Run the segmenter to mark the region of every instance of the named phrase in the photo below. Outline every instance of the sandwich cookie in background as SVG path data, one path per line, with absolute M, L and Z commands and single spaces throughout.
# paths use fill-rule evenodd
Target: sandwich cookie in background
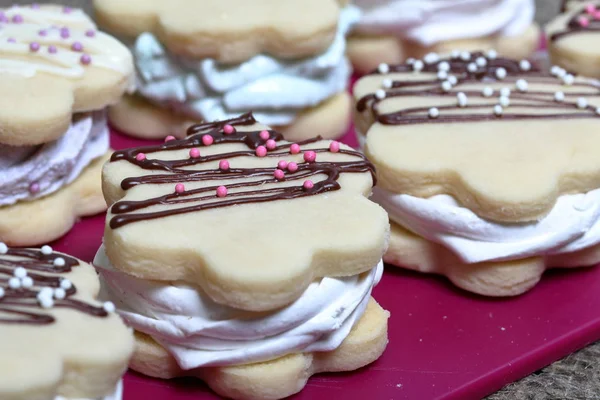
M 105 112 L 107 105 L 115 103 L 132 83 L 133 69 L 132 57 L 128 49 L 112 37 L 98 31 L 93 23 L 82 11 L 65 7 L 32 5 L 12 7 L 0 10 L 0 88 L 3 94 L 0 100 L 0 208 L 0 240 L 10 245 L 37 245 L 56 239 L 69 230 L 78 217 L 97 213 L 106 209 L 100 185 L 101 166 L 108 157 L 109 141 Z
M 375 361 L 386 348 L 388 314 L 370 296 L 382 273 L 382 256 L 388 244 L 389 222 L 384 209 L 367 199 L 374 183 L 374 167 L 361 154 L 338 142 L 316 138 L 294 143 L 285 141 L 280 133 L 256 122 L 250 113 L 234 119 L 191 127 L 188 138 L 179 141 L 169 136 L 164 144 L 117 151 L 103 169 L 103 189 L 109 207 L 103 244 L 94 261 L 102 280 L 101 298 L 113 302 L 126 322 L 135 329 L 137 349 L 129 367 L 144 374 L 162 378 L 194 376 L 204 380 L 217 394 L 234 398 L 283 398 L 302 390 L 311 374 L 354 370 Z
M 0 348 L 1 352 L 0 399 L 9 400 L 122 400 L 121 378 L 126 369 L 135 344 L 132 332 L 115 312 L 115 304 L 97 302 L 96 297 L 100 287 L 97 275 L 93 267 L 65 254 L 55 252 L 48 246 L 37 248 L 11 248 L 0 241 Z
M 467 50 L 495 49 L 502 55 L 519 58 L 529 57 L 537 48 L 540 34 L 539 27 L 534 23 L 535 5 L 534 0 L 355 0 L 354 2 L 362 11 L 361 21 L 356 25 L 348 44 L 348 54 L 355 69 L 361 73 L 367 73 L 376 68 L 379 63 L 397 64 L 409 58 L 420 58 L 430 52 L 448 52 L 456 49 Z
M 572 9 L 576 8 L 581 5 L 585 3 L 593 3 L 593 0 L 562 0 L 561 2 L 561 6 L 560 8 L 561 12 L 565 12 Z
M 415 60 L 395 66 L 382 65 L 373 73 L 359 80 L 354 89 L 356 101 L 355 122 L 367 156 L 377 169 L 378 184 L 373 198 L 388 211 L 392 224 L 390 248 L 383 260 L 392 264 L 425 272 L 441 273 L 463 289 L 489 296 L 517 295 L 533 287 L 547 268 L 589 266 L 600 262 L 600 161 L 597 154 L 600 143 L 600 88 L 596 81 L 575 77 L 558 67 L 543 72 L 528 61 L 501 58 L 494 52 L 456 52 L 446 58 L 431 53 L 424 60 Z
M 600 0 L 591 2 L 580 2 L 576 6 L 570 7 L 568 11 L 560 15 L 548 24 L 545 28 L 548 40 L 548 50 L 551 62 L 571 72 L 595 78 L 600 78 L 600 50 L 597 44 L 600 37 Z
M 259 0 L 249 3 L 244 0 L 177 0 L 173 1 L 159 0 L 95 0 L 96 17 L 101 25 L 130 43 L 134 55 L 137 74 L 137 92 L 110 109 L 109 119 L 118 129 L 131 135 L 146 138 L 163 138 L 169 134 L 182 138 L 192 122 L 224 120 L 252 110 L 261 122 L 280 128 L 288 140 L 298 140 L 310 137 L 317 131 L 326 138 L 335 138 L 345 133 L 350 117 L 351 99 L 346 90 L 351 68 L 346 56 L 346 34 L 360 16 L 358 8 L 332 0 Z

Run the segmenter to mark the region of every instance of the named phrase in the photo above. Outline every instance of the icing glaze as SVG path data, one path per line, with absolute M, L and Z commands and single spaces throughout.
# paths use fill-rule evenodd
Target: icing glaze
M 356 0 L 355 4 L 361 8 L 363 15 L 356 28 L 357 33 L 368 34 L 393 35 L 403 39 L 413 40 L 425 46 L 431 46 L 437 43 L 445 41 L 483 37 L 492 35 L 513 36 L 521 34 L 530 26 L 534 17 L 535 9 L 534 0 L 376 0 Z
M 383 269 L 382 261 L 371 270 L 360 275 L 342 278 L 321 278 L 313 282 L 295 302 L 272 313 L 255 313 L 242 311 L 215 303 L 198 288 L 178 283 L 171 284 L 139 279 L 114 269 L 101 246 L 93 263 L 98 269 L 102 283 L 101 298 L 113 300 L 125 321 L 136 330 L 150 335 L 173 355 L 181 368 L 187 370 L 199 367 L 233 365 L 263 361 L 298 352 L 331 351 L 338 347 L 363 313 L 369 300 L 372 288 L 380 280 Z
M 72 124 L 66 133 L 56 141 L 37 146 L 30 146 L 16 147 L 0 145 L 0 194 L 0 206 L 10 205 L 23 200 L 33 200 L 50 194 L 73 182 L 89 164 L 93 160 L 105 154 L 109 148 L 109 134 L 104 111 L 94 112 L 95 113 L 78 114 L 74 116 Z
M 195 60 L 184 59 L 170 54 L 151 33 L 145 33 L 139 36 L 132 49 L 138 73 L 138 93 L 152 102 L 164 107 L 171 108 L 193 119 L 210 121 L 228 119 L 251 110 L 262 123 L 273 126 L 290 124 L 300 111 L 318 104 L 336 94 L 345 90 L 351 71 L 345 56 L 345 34 L 358 19 L 360 14 L 356 7 L 348 6 L 342 10 L 335 40 L 326 52 L 309 58 L 291 61 L 278 59 L 267 55 L 258 55 L 240 64 L 232 65 L 221 65 L 213 59 Z

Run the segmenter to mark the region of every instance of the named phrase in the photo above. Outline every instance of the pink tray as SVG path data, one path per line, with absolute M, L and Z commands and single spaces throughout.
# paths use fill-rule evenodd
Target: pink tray
M 382 306 L 391 312 L 389 331 L 390 342 L 384 355 L 372 365 L 352 373 L 324 374 L 312 378 L 305 389 L 296 399 L 327 399 L 344 397 L 350 399 L 476 399 L 496 391 L 505 385 L 529 374 L 600 338 L 600 268 L 590 268 L 566 272 L 558 271 L 547 273 L 541 283 L 532 291 L 517 298 L 498 300 L 471 295 L 455 288 L 445 279 L 413 273 L 390 267 L 373 294 Z M 200 380 L 188 379 L 165 381 L 147 378 L 131 372 L 125 376 L 125 400 L 157 400 L 218 399 Z M 67 236 L 53 244 L 55 248 L 90 261 L 101 242 L 104 225 L 104 216 L 83 219 Z M 112 133 L 112 146 L 118 149 L 143 143 Z M 354 139 L 348 134 L 344 141 L 354 145 Z

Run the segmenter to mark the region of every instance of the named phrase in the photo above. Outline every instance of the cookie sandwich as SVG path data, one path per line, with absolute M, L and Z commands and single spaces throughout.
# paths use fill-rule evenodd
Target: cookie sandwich
M 16 6 L 0 10 L 0 85 L 3 95 L 0 101 L 0 220 L 0 240 L 10 245 L 28 246 L 41 244 L 56 239 L 69 230 L 78 217 L 95 214 L 107 209 L 101 191 L 100 177 L 102 164 L 109 157 L 109 135 L 105 114 L 105 107 L 118 101 L 124 91 L 132 84 L 133 70 L 132 58 L 128 49 L 112 37 L 97 30 L 93 22 L 80 10 L 56 6 L 34 6 Z
M 355 121 L 368 158 L 377 167 L 378 183 L 373 198 L 388 211 L 392 224 L 390 247 L 384 259 L 391 264 L 422 271 L 443 274 L 463 289 L 489 296 L 517 295 L 533 288 L 547 268 L 589 266 L 600 262 L 600 165 L 596 150 L 600 144 L 600 87 L 596 81 L 573 76 L 557 66 L 545 72 L 528 61 L 501 58 L 494 52 L 458 52 L 448 56 L 436 56 L 428 60 L 417 60 L 394 66 L 385 65 L 357 82 L 354 91 L 356 100 Z
M 388 243 L 389 223 L 384 209 L 367 199 L 374 183 L 373 167 L 362 154 L 338 142 L 316 139 L 288 143 L 278 132 L 258 123 L 250 113 L 234 119 L 193 126 L 185 140 L 168 139 L 164 144 L 116 151 L 103 170 L 104 194 L 109 205 L 103 244 L 94 261 L 102 280 L 102 299 L 113 302 L 126 322 L 135 329 L 137 349 L 130 365 L 137 372 L 160 378 L 194 376 L 203 380 L 220 395 L 235 398 L 283 398 L 301 390 L 314 373 L 356 370 L 376 360 L 386 348 L 388 312 L 382 309 L 370 295 L 382 274 L 381 258 Z
M 246 1 L 138 0 L 124 2 L 117 0 L 94 0 L 96 15 L 101 25 L 131 43 L 137 71 L 137 93 L 127 97 L 110 111 L 111 122 L 121 131 L 144 138 L 164 138 L 168 133 L 182 138 L 191 122 L 224 120 L 252 110 L 263 123 L 279 127 L 289 140 L 308 138 L 314 130 L 328 138 L 334 138 L 345 133 L 350 118 L 351 100 L 346 90 L 351 70 L 345 55 L 346 33 L 359 17 L 359 11 L 354 6 L 342 6 L 334 0 L 310 0 L 301 2 L 290 0 L 254 0 L 249 7 Z
M 540 31 L 534 21 L 535 5 L 534 0 L 386 0 L 355 0 L 355 4 L 362 10 L 362 16 L 349 39 L 349 56 L 355 69 L 362 73 L 370 72 L 380 63 L 397 64 L 409 58 L 421 58 L 431 52 L 448 52 L 455 49 L 466 50 L 496 49 L 500 54 L 517 58 L 529 57 L 538 47 Z
M 2 372 L 0 376 L 0 398 L 7 400 L 53 399 L 58 400 L 121 400 L 123 391 L 121 377 L 125 371 L 134 347 L 133 333 L 115 312 L 114 304 L 108 302 L 102 303 L 95 300 L 99 290 L 98 277 L 93 267 L 73 257 L 53 251 L 48 245 L 38 248 L 12 248 L 0 242 L 0 341 Z

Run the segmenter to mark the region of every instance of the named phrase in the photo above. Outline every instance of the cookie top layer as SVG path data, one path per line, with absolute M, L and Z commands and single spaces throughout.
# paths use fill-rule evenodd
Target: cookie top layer
M 326 276 L 349 276 L 364 272 L 375 266 L 385 250 L 388 227 L 387 215 L 380 207 L 367 199 L 373 185 L 373 167 L 361 154 L 340 143 L 315 139 L 297 143 L 285 142 L 279 133 L 258 124 L 249 113 L 233 120 L 198 125 L 190 129 L 190 136 L 183 140 L 169 140 L 165 144 L 116 152 L 103 171 L 103 188 L 107 203 L 112 205 L 108 214 L 105 235 L 106 252 L 114 267 L 133 275 L 152 280 L 181 281 L 201 287 L 214 301 L 236 308 L 257 311 L 274 309 L 295 301 L 315 278 Z
M 130 331 L 113 311 L 115 306 L 109 303 L 101 304 L 94 300 L 99 290 L 98 278 L 92 267 L 64 254 L 53 252 L 49 245 L 38 249 L 10 249 L 0 242 L 0 350 L 3 356 L 0 362 L 3 372 L 0 376 L 0 398 L 52 398 L 58 394 L 74 398 L 98 398 L 111 392 L 126 367 L 128 359 L 133 349 L 133 338 Z M 93 381 L 98 385 L 80 386 Z M 107 377 L 105 372 L 107 368 L 113 369 Z
M 488 54 L 459 52 L 447 57 L 440 57 L 434 54 L 393 67 L 382 65 L 379 70 L 359 81 L 354 90 L 357 101 L 356 121 L 359 132 L 368 133 L 366 140 L 366 154 L 377 167 L 380 186 L 392 192 L 427 197 L 438 194 L 449 194 L 481 217 L 503 222 L 533 221 L 547 214 L 560 194 L 585 192 L 600 187 L 600 161 L 594 152 L 600 144 L 600 89 L 595 81 L 574 77 L 556 66 L 549 72 L 542 72 L 529 62 L 498 58 L 494 52 Z
M 131 38 L 148 31 L 159 37 L 168 50 L 177 55 L 195 59 L 213 58 L 222 63 L 240 63 L 258 54 L 265 53 L 285 59 L 313 56 L 326 50 L 334 40 L 340 7 L 335 0 L 254 0 L 250 3 L 246 0 L 127 0 L 94 0 L 96 16 L 101 26 L 114 33 Z
M 0 10 L 0 90 L 5 94 L 0 101 L 0 143 L 12 145 L 36 145 L 52 141 L 64 134 L 69 127 L 73 113 L 101 109 L 119 100 L 124 91 L 131 86 L 133 71 L 132 57 L 128 49 L 112 37 L 96 30 L 95 25 L 82 11 L 54 6 L 17 6 Z

